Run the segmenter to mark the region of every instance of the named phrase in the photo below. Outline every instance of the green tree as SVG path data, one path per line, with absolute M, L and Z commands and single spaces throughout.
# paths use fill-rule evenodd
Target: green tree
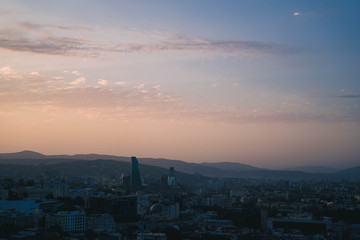
M 19 229 L 13 224 L 3 224 L 1 225 L 0 226 L 0 237 L 6 238 L 10 238 L 11 234 L 16 234 Z
M 166 235 L 168 240 L 169 239 L 174 240 L 179 240 L 183 239 L 183 234 L 178 230 L 172 227 L 167 227 L 163 229 L 163 231 Z
M 97 237 L 97 233 L 92 229 L 89 229 L 85 231 L 85 235 L 89 240 L 93 240 Z
M 74 205 L 70 204 L 65 204 L 61 206 L 57 209 L 57 212 L 64 211 L 77 211 L 77 209 Z

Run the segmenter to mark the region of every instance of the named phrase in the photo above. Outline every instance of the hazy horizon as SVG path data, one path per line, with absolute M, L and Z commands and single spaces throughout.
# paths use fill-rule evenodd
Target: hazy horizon
M 0 34 L 0 128 L 2 135 L 0 152 L 7 153 L 22 151 L 26 149 L 49 155 L 90 153 L 129 156 L 175 159 L 191 162 L 238 162 L 264 168 L 281 168 L 314 165 L 342 168 L 354 166 L 360 163 L 360 30 L 359 1 L 328 1 L 324 2 L 302 1 L 195 1 L 70 1 L 52 2 L 46 1 L 4 0 L 0 6 L 0 14 L 3 24 Z
M 360 166 L 358 162 L 348 163 L 348 164 L 320 165 L 312 164 L 308 165 L 278 166 L 272 166 L 268 167 L 262 166 L 258 166 L 250 163 L 246 163 L 240 160 L 236 161 L 227 160 L 219 161 L 213 160 L 215 161 L 192 161 L 181 159 L 173 159 L 162 157 L 140 156 L 134 156 L 140 159 L 163 159 L 177 161 L 181 161 L 189 163 L 238 163 L 248 165 L 254 167 L 267 169 L 272 170 L 290 170 L 298 168 L 311 167 L 331 168 L 335 170 L 342 170 L 348 168 L 356 167 Z M 107 156 L 126 157 L 130 159 L 133 155 L 114 154 L 98 153 L 93 152 L 83 153 L 74 153 L 70 154 L 66 153 L 62 153 L 48 154 L 41 152 L 27 149 L 16 152 L 0 152 L 0 154 L 10 154 L 26 152 L 32 152 L 42 154 L 46 156 L 67 156 L 88 155 L 102 155 Z

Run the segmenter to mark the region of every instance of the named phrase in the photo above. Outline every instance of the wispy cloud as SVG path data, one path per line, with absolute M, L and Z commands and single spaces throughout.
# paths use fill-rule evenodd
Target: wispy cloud
M 148 54 L 158 52 L 170 51 L 227 55 L 234 56 L 250 56 L 281 55 L 296 54 L 303 53 L 304 49 L 277 43 L 258 41 L 231 40 L 233 41 L 210 40 L 188 36 L 183 36 L 166 32 L 155 31 L 123 30 L 119 29 L 112 34 L 117 36 L 113 38 L 117 40 L 110 41 L 105 38 L 99 41 L 99 36 L 103 35 L 103 29 L 95 29 L 85 26 L 72 26 L 42 25 L 29 22 L 20 22 L 9 26 L 8 28 L 3 28 L 0 32 L 0 48 L 14 51 L 63 56 L 94 57 L 99 57 L 108 54 L 127 54 L 144 53 Z M 58 29 L 69 30 L 76 30 L 73 34 L 69 36 Z M 86 37 L 78 33 L 91 30 L 91 34 L 85 34 Z M 77 33 L 80 37 L 74 37 Z
M 134 89 L 140 89 L 144 88 L 145 84 L 139 84 L 135 86 L 134 85 Z
M 71 72 L 73 75 L 80 76 L 81 74 L 83 74 L 78 71 L 79 70 L 74 70 Z
M 122 86 L 124 86 L 128 83 L 121 81 L 117 81 L 119 82 L 115 82 L 115 85 Z
M 360 122 L 360 114 L 357 112 L 349 112 L 345 114 L 330 113 L 309 111 L 300 107 L 286 103 L 286 107 L 279 106 L 272 109 L 259 106 L 250 106 L 247 108 L 240 108 L 228 106 L 211 106 L 207 108 L 189 105 L 183 97 L 159 91 L 153 91 L 154 87 L 146 89 L 144 84 L 137 85 L 136 88 L 128 87 L 127 88 L 120 85 L 109 85 L 105 88 L 98 87 L 97 85 L 81 84 L 86 82 L 86 77 L 78 77 L 69 87 L 69 83 L 61 78 L 53 77 L 46 77 L 40 74 L 23 73 L 19 73 L 8 67 L 0 68 L 0 107 L 4 110 L 14 111 L 22 107 L 32 108 L 35 112 L 40 106 L 46 109 L 76 109 L 83 112 L 95 112 L 102 118 L 104 112 L 114 117 L 123 117 L 128 119 L 149 118 L 181 119 L 185 120 L 209 122 L 223 122 L 235 124 L 244 123 L 263 123 L 276 122 L 292 123 L 315 122 Z
M 332 97 L 339 98 L 360 98 L 360 95 L 358 94 L 352 94 L 354 95 L 350 94 L 348 95 L 337 95 Z
M 48 28 L 53 29 L 57 29 L 73 31 L 73 30 L 77 31 L 81 30 L 82 31 L 91 31 L 94 29 L 92 28 L 87 26 L 75 25 L 70 26 L 60 25 L 42 24 L 36 24 L 29 22 L 23 21 L 25 22 L 17 22 L 16 25 L 20 28 L 22 28 L 28 30 L 37 31 Z
M 152 89 L 159 90 L 160 89 L 160 85 L 156 85 L 152 87 Z
M 66 37 L 62 37 L 46 36 L 33 39 L 26 36 L 20 33 L 12 33 L 9 31 L 0 31 L 0 48 L 13 51 L 24 52 L 28 52 L 40 54 L 53 55 L 69 56 L 90 57 L 95 57 L 99 55 L 99 47 L 94 44 L 83 39 Z
M 337 94 L 325 95 L 321 95 L 317 94 L 311 96 L 313 97 L 320 98 L 334 98 L 345 99 L 356 98 L 360 98 L 360 94 L 344 94 L 345 91 L 343 89 L 341 90 L 342 94 Z
M 103 85 L 103 86 L 108 84 L 108 81 L 104 79 L 98 79 L 98 84 Z
M 74 82 L 73 80 L 70 84 L 74 85 L 78 85 L 82 83 L 85 83 L 86 82 L 86 78 L 84 77 L 81 77 L 77 78 Z
M 248 56 L 273 55 L 278 55 L 299 54 L 304 52 L 305 50 L 301 48 L 291 47 L 286 45 L 256 41 L 214 41 L 197 38 L 188 38 L 180 36 L 172 36 L 172 37 L 161 42 L 153 43 L 128 43 L 115 45 L 115 47 L 110 51 L 124 53 L 131 53 L 142 52 L 147 53 L 165 51 L 182 51 L 204 53 L 221 54 L 225 54 L 237 56 L 245 55 Z

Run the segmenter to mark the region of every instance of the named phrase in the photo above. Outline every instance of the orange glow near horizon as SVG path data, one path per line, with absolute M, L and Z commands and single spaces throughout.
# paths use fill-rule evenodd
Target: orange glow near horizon
M 320 4 L 297 2 L 284 1 L 280 3 L 231 1 L 226 4 L 217 1 L 204 3 L 195 1 L 163 1 L 160 7 L 148 1 L 137 4 L 131 1 L 110 1 L 105 3 L 98 1 L 61 1 L 56 4 L 46 1 L 4 0 L 0 9 L 0 16 L 4 23 L 0 32 L 0 152 L 5 153 L 31 150 L 46 154 L 68 154 L 91 153 L 184 160 L 190 162 L 210 162 L 229 161 L 270 168 L 282 168 L 309 165 L 317 165 L 349 167 L 360 163 L 360 73 L 359 34 L 355 34 L 360 18 L 355 3 L 330 2 L 325 15 Z

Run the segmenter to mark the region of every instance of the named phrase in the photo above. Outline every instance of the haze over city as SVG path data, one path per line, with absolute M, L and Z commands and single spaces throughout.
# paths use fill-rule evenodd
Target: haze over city
M 360 2 L 355 1 L 109 1 L 1 1 L 0 8 L 1 27 L 0 34 L 0 153 L 16 152 L 28 149 L 46 154 L 67 154 L 92 153 L 144 157 L 177 159 L 189 162 L 239 162 L 259 167 L 282 168 L 306 165 L 320 165 L 343 168 L 358 165 L 360 153 L 360 41 L 359 16 Z

